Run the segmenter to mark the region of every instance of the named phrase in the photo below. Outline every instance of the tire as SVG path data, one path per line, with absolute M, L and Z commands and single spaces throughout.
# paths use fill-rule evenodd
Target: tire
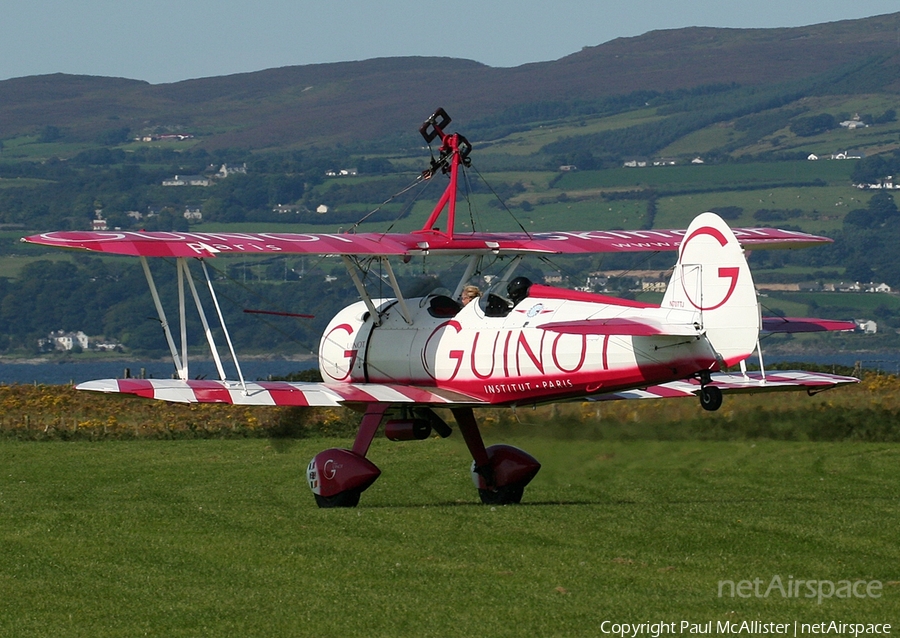
M 351 508 L 357 506 L 360 499 L 361 491 L 357 490 L 348 490 L 329 497 L 314 494 L 316 502 L 319 508 Z
M 482 503 L 489 505 L 496 505 L 519 504 L 523 496 L 525 484 L 514 484 L 500 487 L 494 490 L 490 489 L 480 489 L 478 490 Z
M 712 386 L 706 386 L 701 389 L 699 395 L 701 407 L 705 410 L 710 411 L 716 411 L 721 407 L 723 400 L 723 396 L 721 391 L 718 387 Z

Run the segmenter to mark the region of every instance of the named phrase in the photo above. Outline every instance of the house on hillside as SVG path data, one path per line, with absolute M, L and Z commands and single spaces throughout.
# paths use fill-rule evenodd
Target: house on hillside
M 42 339 L 38 342 L 41 349 L 45 349 L 49 346 L 53 349 L 65 351 L 71 351 L 76 345 L 83 350 L 87 350 L 89 346 L 89 338 L 83 331 L 71 332 L 66 332 L 59 330 L 50 333 L 46 339 Z
M 855 150 L 839 152 L 831 155 L 831 159 L 835 160 L 856 159 L 861 159 L 866 155 L 861 151 Z
M 840 122 L 840 126 L 849 130 L 853 130 L 857 128 L 865 128 L 869 125 L 861 121 L 859 114 L 855 114 L 853 118 Z
M 649 164 L 647 158 L 639 157 L 633 157 L 635 158 L 630 158 L 624 161 L 623 166 L 626 167 L 645 167 Z
M 235 174 L 247 174 L 247 169 L 246 162 L 240 166 L 235 166 L 226 164 L 222 164 L 215 176 L 217 179 L 223 179 Z
M 326 171 L 325 174 L 328 177 L 337 177 L 358 176 L 358 168 L 344 168 L 342 169 L 331 169 Z
M 857 319 L 853 321 L 857 324 L 857 330 L 866 334 L 877 334 L 877 324 L 875 321 L 863 319 Z
M 98 209 L 95 212 L 95 219 L 92 220 L 92 231 L 104 231 L 108 230 L 107 220 L 104 219 L 102 215 L 102 210 Z
M 163 186 L 177 187 L 178 186 L 198 186 L 205 187 L 210 186 L 212 182 L 210 178 L 202 175 L 176 175 L 172 178 L 165 179 L 161 182 Z

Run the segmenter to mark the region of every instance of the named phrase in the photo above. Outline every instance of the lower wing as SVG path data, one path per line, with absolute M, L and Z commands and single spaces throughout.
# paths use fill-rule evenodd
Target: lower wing
M 180 403 L 217 403 L 243 405 L 291 406 L 314 407 L 334 407 L 354 403 L 383 403 L 439 406 L 446 405 L 481 405 L 483 401 L 455 392 L 440 389 L 397 384 L 355 383 L 332 384 L 301 382 L 249 382 L 242 384 L 236 381 L 148 379 L 105 379 L 80 383 L 75 389 L 113 393 L 130 394 L 147 398 Z
M 129 394 L 147 398 L 180 403 L 216 403 L 242 405 L 321 407 L 335 407 L 348 404 L 382 403 L 433 406 L 489 406 L 485 401 L 461 393 L 433 387 L 423 387 L 400 384 L 354 383 L 333 384 L 308 382 L 249 382 L 242 384 L 236 381 L 148 379 L 105 379 L 78 384 L 77 389 L 110 393 Z M 830 374 L 799 371 L 778 371 L 764 375 L 760 372 L 712 374 L 710 385 L 718 388 L 724 393 L 746 393 L 805 390 L 811 394 L 838 386 L 859 382 L 856 378 Z M 585 401 L 601 401 L 656 398 L 671 398 L 695 396 L 701 389 L 700 382 L 694 378 L 646 387 L 585 397 Z

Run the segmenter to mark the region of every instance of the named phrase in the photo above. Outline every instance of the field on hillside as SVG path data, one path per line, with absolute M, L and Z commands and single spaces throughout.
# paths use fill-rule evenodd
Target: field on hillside
M 276 446 L 270 440 L 43 443 L 0 442 L 0 634 L 15 637 L 198 636 L 598 636 L 612 623 L 673 622 L 686 635 L 681 623 L 806 622 L 900 623 L 900 550 L 896 542 L 900 445 L 871 443 L 721 442 L 591 442 L 522 437 L 509 441 L 535 454 L 544 464 L 520 506 L 492 507 L 478 505 L 468 474 L 469 458 L 460 440 L 433 440 L 402 445 L 376 440 L 370 455 L 384 473 L 354 510 L 317 510 L 304 483 L 305 464 L 318 450 L 347 440 L 304 440 Z M 796 597 L 765 589 L 776 577 L 784 584 L 806 581 Z M 728 582 L 762 581 L 755 593 L 730 594 Z M 835 595 L 845 581 L 864 581 L 859 598 Z

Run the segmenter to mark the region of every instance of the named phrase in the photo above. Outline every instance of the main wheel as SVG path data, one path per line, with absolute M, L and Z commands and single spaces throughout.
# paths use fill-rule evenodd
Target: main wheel
M 702 408 L 708 411 L 716 411 L 721 407 L 723 400 L 723 396 L 721 391 L 718 387 L 712 386 L 704 386 L 699 393 L 700 403 Z
M 360 500 L 361 490 L 349 490 L 330 496 L 323 496 L 318 494 L 314 494 L 316 502 L 319 508 L 349 508 L 356 507 Z
M 524 482 L 500 487 L 495 489 L 478 489 L 482 503 L 489 505 L 496 505 L 519 504 L 523 496 L 525 486 Z

